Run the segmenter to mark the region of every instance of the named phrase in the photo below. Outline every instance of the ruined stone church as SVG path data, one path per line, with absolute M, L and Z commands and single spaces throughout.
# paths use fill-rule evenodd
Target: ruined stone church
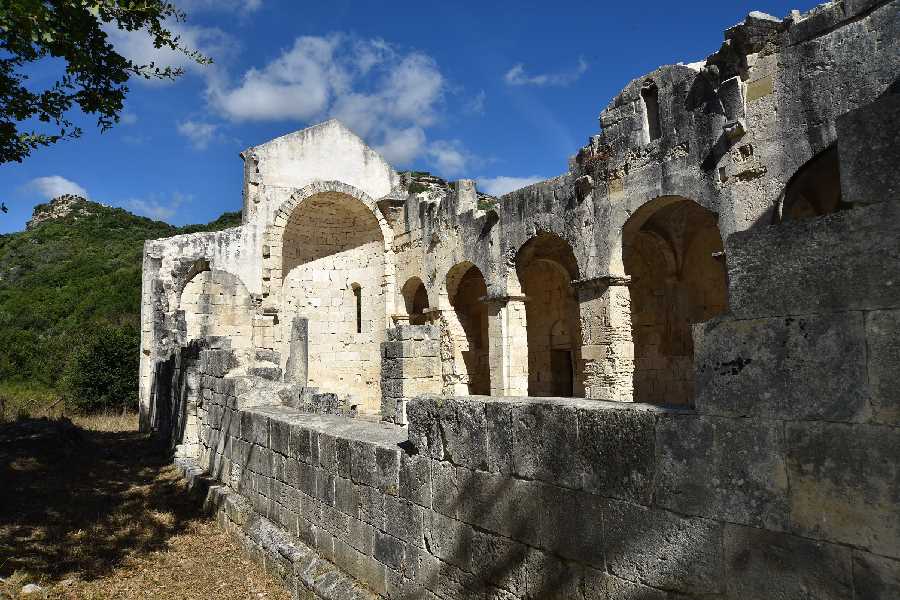
M 781 19 L 755 12 L 726 32 L 724 45 L 700 64 L 664 66 L 629 83 L 600 113 L 600 131 L 569 159 L 566 173 L 497 198 L 482 194 L 471 179 L 448 182 L 419 171 L 400 173 L 340 122 L 328 121 L 244 150 L 243 224 L 233 229 L 148 241 L 143 254 L 141 426 L 164 437 L 192 484 L 202 489 L 222 524 L 289 586 L 327 598 L 656 599 L 899 598 L 900 584 L 900 0 L 842 0 Z

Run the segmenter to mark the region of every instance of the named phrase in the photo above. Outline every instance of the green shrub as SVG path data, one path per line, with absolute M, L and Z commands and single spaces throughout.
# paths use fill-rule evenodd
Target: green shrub
M 67 398 L 67 406 L 73 410 L 83 412 L 107 411 L 116 409 L 127 410 L 136 409 L 138 402 L 138 378 L 140 335 L 136 327 L 126 326 L 96 325 L 87 330 L 71 353 L 63 375 L 63 383 Z

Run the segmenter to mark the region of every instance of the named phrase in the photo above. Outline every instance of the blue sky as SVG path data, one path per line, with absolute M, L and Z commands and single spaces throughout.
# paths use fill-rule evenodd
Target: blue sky
M 793 4 L 778 0 L 678 3 L 658 1 L 602 3 L 468 2 L 381 2 L 257 0 L 183 0 L 188 22 L 175 26 L 186 42 L 214 58 L 213 67 L 187 66 L 187 74 L 173 83 L 133 81 L 121 124 L 102 135 L 88 118 L 76 118 L 86 131 L 82 138 L 39 150 L 23 163 L 0 164 L 0 186 L 10 214 L 0 215 L 0 233 L 23 229 L 34 205 L 62 192 L 79 192 L 91 199 L 177 224 L 204 222 L 241 207 L 242 149 L 331 117 L 339 117 L 400 169 L 427 170 L 447 178 L 475 177 L 481 190 L 496 194 L 566 171 L 567 158 L 599 130 L 599 112 L 631 80 L 663 64 L 701 61 L 721 45 L 723 31 L 754 9 L 783 17 L 793 8 L 808 10 L 814 3 Z M 182 57 L 157 54 L 142 36 L 112 31 L 111 38 L 122 53 L 139 60 L 184 65 Z M 34 72 L 35 84 L 52 76 L 52 64 Z

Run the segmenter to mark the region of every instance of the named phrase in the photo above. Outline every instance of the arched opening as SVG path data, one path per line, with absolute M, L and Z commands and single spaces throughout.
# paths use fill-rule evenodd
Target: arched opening
M 337 192 L 324 192 L 305 199 L 291 214 L 284 229 L 281 253 L 283 278 L 281 327 L 290 327 L 295 316 L 308 318 L 308 385 L 343 395 L 350 394 L 363 411 L 377 411 L 380 400 L 380 344 L 383 340 L 386 306 L 383 288 L 384 276 L 384 240 L 376 217 L 366 205 L 351 196 Z M 286 346 L 281 353 L 283 361 L 288 353 Z M 289 336 L 283 335 L 285 347 Z
M 362 289 L 360 285 L 354 282 L 351 286 L 355 299 L 355 311 L 356 333 L 362 333 L 363 329 L 362 320 Z
M 554 234 L 542 233 L 528 241 L 519 251 L 516 258 L 516 269 L 525 299 L 528 348 L 528 395 L 533 396 L 584 396 L 584 384 L 580 366 L 582 345 L 579 307 L 572 281 L 578 279 L 578 267 L 573 251 L 567 242 Z
M 641 97 L 644 105 L 645 113 L 645 130 L 649 141 L 653 141 L 661 137 L 661 127 L 659 109 L 658 88 L 654 81 L 649 80 L 641 87 Z
M 630 285 L 632 330 L 634 347 L 634 401 L 657 404 L 691 405 L 694 397 L 692 324 L 705 321 L 727 310 L 726 272 L 721 257 L 723 248 L 716 215 L 684 197 L 670 196 L 657 199 L 638 210 L 625 225 L 623 233 L 623 260 L 626 273 L 633 277 Z
M 412 277 L 403 285 L 402 292 L 406 313 L 409 318 L 410 325 L 420 325 L 426 322 L 425 310 L 429 308 L 428 294 L 424 283 L 417 277 Z
M 787 184 L 782 198 L 781 217 L 783 221 L 811 218 L 833 213 L 849 207 L 842 201 L 838 153 L 836 143 L 818 154 L 799 169 Z
M 472 395 L 490 395 L 490 387 L 488 313 L 487 306 L 483 300 L 487 293 L 485 280 L 480 270 L 471 263 L 461 263 L 450 270 L 447 276 L 447 295 L 452 311 L 446 323 L 453 346 L 452 352 L 453 360 L 452 371 L 454 378 L 452 382 L 454 390 Z
M 250 347 L 252 340 L 252 317 L 250 309 L 250 296 L 244 285 L 237 276 L 227 272 L 218 270 L 204 270 L 195 273 L 182 290 L 180 296 L 179 309 L 183 311 L 186 329 L 185 341 L 200 339 L 207 336 L 220 336 L 230 338 L 234 348 Z

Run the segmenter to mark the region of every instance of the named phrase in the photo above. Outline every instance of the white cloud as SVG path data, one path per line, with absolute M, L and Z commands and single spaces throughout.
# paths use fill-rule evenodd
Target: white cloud
M 527 73 L 523 64 L 519 63 L 513 66 L 504 76 L 504 80 L 508 85 L 519 86 L 529 85 L 538 86 L 565 86 L 573 83 L 583 75 L 588 70 L 588 63 L 582 58 L 580 58 L 577 66 L 572 70 L 553 73 L 548 73 L 533 75 Z
M 218 130 L 220 125 L 216 124 L 187 120 L 177 124 L 178 133 L 187 138 L 193 147 L 198 150 L 203 150 L 207 148 L 209 144 L 220 137 Z
M 493 196 L 500 196 L 538 182 L 543 181 L 548 178 L 540 176 L 521 177 L 499 176 L 494 177 L 482 177 L 477 179 L 477 184 L 481 191 Z
M 45 199 L 52 199 L 65 194 L 72 194 L 81 196 L 85 198 L 89 197 L 88 193 L 85 188 L 70 180 L 58 175 L 34 178 L 23 187 L 27 190 L 38 193 Z
M 335 62 L 335 51 L 342 40 L 341 36 L 334 35 L 326 37 L 305 36 L 296 39 L 292 48 L 260 70 L 252 68 L 243 75 L 241 83 L 232 89 L 224 89 L 221 81 L 214 82 L 209 91 L 211 101 L 226 116 L 236 121 L 249 120 L 279 120 L 286 119 L 307 120 L 321 114 L 328 106 L 335 91 L 344 89 L 346 76 L 343 67 Z
M 203 68 L 209 76 L 214 70 L 211 65 L 200 65 L 183 53 L 166 48 L 155 48 L 151 36 L 144 30 L 132 31 L 122 30 L 108 23 L 103 25 L 103 29 L 116 51 L 126 58 L 139 65 L 152 65 L 161 69 L 169 67 L 198 72 Z M 179 38 L 179 44 L 190 50 L 197 50 L 206 56 L 218 60 L 229 54 L 235 46 L 235 41 L 221 29 L 208 27 L 191 26 L 182 22 L 168 21 L 164 26 Z M 137 77 L 133 80 L 153 84 L 167 84 L 169 80 L 149 79 Z
M 188 13 L 206 11 L 239 11 L 243 13 L 249 13 L 258 10 L 262 5 L 262 0 L 179 0 L 177 3 L 178 7 Z
M 134 213 L 142 215 L 158 220 L 169 221 L 177 214 L 179 208 L 184 204 L 193 200 L 193 196 L 175 192 L 170 199 L 166 200 L 157 195 L 150 196 L 149 198 L 134 198 L 126 200 L 123 204 L 123 206 Z
M 439 140 L 430 144 L 426 153 L 428 157 L 436 167 L 439 173 L 446 177 L 450 177 L 463 173 L 473 157 L 466 151 L 458 140 L 449 141 L 443 140 Z
M 412 161 L 421 153 L 426 141 L 425 132 L 419 127 L 414 126 L 400 130 L 388 130 L 383 135 L 383 142 L 376 146 L 376 150 L 384 156 L 386 160 L 394 164 L 406 164 Z
M 137 114 L 127 111 L 123 111 L 119 116 L 119 123 L 123 125 L 128 125 L 135 124 L 138 120 Z
M 481 90 L 464 103 L 463 108 L 465 113 L 477 115 L 482 115 L 485 113 L 486 91 Z
M 267 65 L 246 71 L 237 82 L 231 83 L 223 79 L 211 80 L 208 90 L 209 103 L 231 121 L 297 121 L 306 123 L 333 117 L 338 119 L 381 151 L 389 161 L 399 165 L 408 163 L 427 148 L 426 129 L 439 120 L 447 85 L 445 79 L 432 57 L 417 51 L 402 52 L 382 39 L 363 40 L 339 33 L 326 36 L 299 36 L 291 47 Z

